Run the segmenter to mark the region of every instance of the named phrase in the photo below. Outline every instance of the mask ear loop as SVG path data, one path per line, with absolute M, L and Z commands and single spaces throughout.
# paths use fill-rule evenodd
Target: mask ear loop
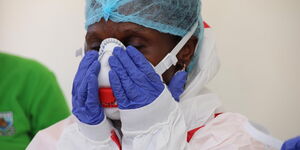
M 81 47 L 75 50 L 75 57 L 83 57 L 84 55 L 84 51 L 86 47 L 86 43 L 85 41 L 83 47 Z
M 167 54 L 159 64 L 154 67 L 155 71 L 160 75 L 161 75 L 168 69 L 173 65 L 176 65 L 178 61 L 177 57 L 176 56 L 178 53 L 184 46 L 191 37 L 195 32 L 197 28 L 199 23 L 197 21 L 192 27 L 191 29 L 181 40 L 170 53 Z
M 75 50 L 75 57 L 79 57 L 83 56 L 83 48 L 79 48 Z

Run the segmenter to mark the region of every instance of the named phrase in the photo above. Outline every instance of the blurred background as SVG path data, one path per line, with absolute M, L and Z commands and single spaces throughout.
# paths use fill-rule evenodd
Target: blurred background
M 245 115 L 251 120 L 265 127 L 276 137 L 283 140 L 300 134 L 300 28 L 300 0 L 203 0 L 203 17 L 214 29 L 217 38 L 219 54 L 222 63 L 221 69 L 217 76 L 209 85 L 211 89 L 220 95 L 227 111 L 239 112 Z M 71 102 L 71 90 L 73 78 L 77 69 L 80 59 L 75 57 L 75 50 L 83 47 L 85 34 L 84 25 L 84 0 L 0 0 L 0 51 L 35 59 L 47 66 L 55 73 L 70 106 Z

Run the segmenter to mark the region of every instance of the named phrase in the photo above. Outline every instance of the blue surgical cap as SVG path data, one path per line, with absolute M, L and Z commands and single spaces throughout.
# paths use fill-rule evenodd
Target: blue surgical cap
M 183 37 L 191 28 L 196 22 L 200 22 L 194 35 L 198 37 L 199 44 L 202 40 L 203 28 L 202 18 L 200 14 L 201 8 L 201 0 L 86 0 L 86 20 L 85 25 L 86 29 L 91 25 L 98 22 L 102 19 L 108 20 L 112 20 L 114 22 L 130 22 L 149 28 L 156 30 L 161 32 Z M 192 69 L 195 64 L 198 57 L 200 47 L 198 43 L 198 46 L 195 52 L 193 59 L 190 64 L 188 69 Z

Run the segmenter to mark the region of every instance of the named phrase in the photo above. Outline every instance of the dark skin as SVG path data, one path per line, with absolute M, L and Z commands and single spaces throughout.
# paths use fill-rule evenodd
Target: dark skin
M 140 51 L 146 58 L 149 61 L 155 66 L 173 49 L 180 40 L 180 37 L 164 33 L 132 23 L 116 23 L 109 20 L 104 22 L 103 18 L 101 21 L 90 26 L 88 28 L 86 36 L 86 51 L 91 50 L 99 50 L 100 45 L 103 40 L 107 38 L 115 38 L 119 40 L 126 46 L 132 45 Z M 178 63 L 170 68 L 162 75 L 164 82 L 168 84 L 173 76 L 177 71 L 182 69 L 189 64 L 194 53 L 197 42 L 197 38 L 192 37 L 185 45 L 180 51 L 177 55 Z

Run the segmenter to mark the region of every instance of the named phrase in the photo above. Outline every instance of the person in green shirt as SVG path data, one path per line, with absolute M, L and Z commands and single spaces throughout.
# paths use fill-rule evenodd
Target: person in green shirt
M 8 54 L 0 53 L 0 150 L 18 150 L 25 149 L 31 140 L 38 131 L 47 127 L 65 118 L 70 115 L 70 112 L 65 99 L 61 90 L 53 73 L 44 66 L 37 62 L 36 61 L 15 56 Z

